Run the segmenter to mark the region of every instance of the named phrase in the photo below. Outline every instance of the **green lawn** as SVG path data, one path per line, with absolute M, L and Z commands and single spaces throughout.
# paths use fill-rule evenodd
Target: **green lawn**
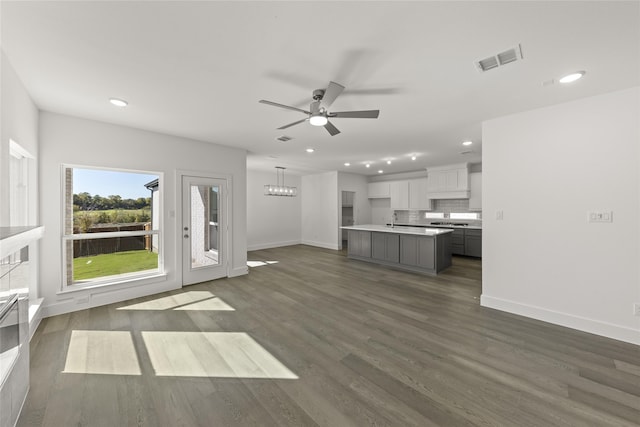
M 93 256 L 74 258 L 74 271 L 73 275 L 75 281 L 89 279 L 98 277 L 116 275 L 154 269 L 158 268 L 158 257 L 156 253 L 145 250 L 138 250 L 108 254 L 104 254 Z

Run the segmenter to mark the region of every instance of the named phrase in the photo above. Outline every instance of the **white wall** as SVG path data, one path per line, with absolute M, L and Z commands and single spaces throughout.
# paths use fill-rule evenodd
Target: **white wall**
M 632 303 L 640 303 L 640 208 L 640 127 L 640 87 L 491 120 L 483 124 L 483 284 L 482 305 L 523 315 L 640 345 L 640 318 L 632 314 Z M 587 223 L 587 212 L 613 211 L 614 223 Z M 504 220 L 496 221 L 496 211 L 503 211 Z
M 298 196 L 292 197 L 264 196 L 264 184 L 277 184 L 275 168 L 273 172 L 247 171 L 247 250 L 255 250 L 297 244 L 301 244 L 302 227 L 301 201 L 302 197 L 301 180 L 299 176 L 287 174 L 284 181 L 287 186 L 293 186 L 298 188 Z
M 41 243 L 43 256 L 40 263 L 42 294 L 45 298 L 45 314 L 50 315 L 118 301 L 181 287 L 181 204 L 179 200 L 180 192 L 176 188 L 179 171 L 198 173 L 220 174 L 231 177 L 229 188 L 232 198 L 231 213 L 230 276 L 247 273 L 246 260 L 246 152 L 242 150 L 115 125 L 45 112 L 40 113 L 40 199 L 42 210 L 42 221 L 46 231 Z M 62 231 L 61 207 L 62 199 L 61 164 L 118 168 L 162 173 L 161 190 L 163 197 L 164 227 L 164 252 L 166 280 L 141 284 L 131 287 L 122 285 L 58 294 L 62 281 L 61 240 Z M 90 296 L 89 302 L 76 304 L 74 297 Z
M 302 242 L 304 244 L 338 250 L 339 231 L 338 222 L 339 212 L 338 171 L 333 171 L 320 174 L 303 176 L 301 180 Z
M 384 225 L 391 222 L 394 210 L 390 206 L 390 198 L 375 198 L 369 200 L 371 212 L 371 223 L 378 225 Z
M 0 51 L 0 146 L 0 226 L 9 226 L 9 150 L 9 139 L 13 139 L 35 157 L 37 163 L 38 153 L 38 110 L 4 53 Z M 29 201 L 28 224 L 37 226 L 38 220 L 37 201 L 38 197 L 37 184 L 37 167 L 30 167 L 28 180 L 29 188 L 28 197 Z
M 4 53 L 0 50 L 0 195 L 0 226 L 10 226 L 10 208 L 9 149 L 9 139 L 14 140 L 35 157 L 28 160 L 29 166 L 27 181 L 27 197 L 28 203 L 27 218 L 20 222 L 30 225 L 40 225 L 38 214 L 38 160 L 39 156 L 38 123 L 39 113 L 37 108 Z M 28 274 L 30 278 L 29 283 L 29 298 L 32 305 L 36 304 L 39 297 L 38 287 L 39 279 L 39 242 L 34 242 L 29 245 L 29 253 Z M 40 318 L 40 311 L 31 324 L 36 326 Z

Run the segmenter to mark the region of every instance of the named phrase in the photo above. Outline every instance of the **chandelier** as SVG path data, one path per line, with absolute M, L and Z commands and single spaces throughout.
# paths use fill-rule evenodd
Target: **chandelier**
M 276 185 L 268 184 L 264 186 L 264 195 L 269 196 L 282 196 L 295 197 L 297 194 L 297 187 L 284 186 L 284 172 L 285 168 L 277 166 L 276 169 L 277 178 L 276 181 L 277 181 Z

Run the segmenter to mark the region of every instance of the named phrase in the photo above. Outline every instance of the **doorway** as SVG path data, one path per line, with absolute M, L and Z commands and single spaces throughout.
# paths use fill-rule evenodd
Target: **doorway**
M 182 176 L 182 202 L 183 208 L 182 222 L 183 286 L 215 279 L 227 276 L 227 220 L 226 216 L 227 184 L 225 179 L 188 176 Z
M 341 191 L 341 198 L 342 202 L 341 207 L 341 226 L 350 226 L 354 225 L 355 221 L 355 213 L 354 209 L 355 203 L 355 196 L 357 194 L 353 191 Z M 348 231 L 340 229 L 340 249 L 347 249 L 348 235 Z

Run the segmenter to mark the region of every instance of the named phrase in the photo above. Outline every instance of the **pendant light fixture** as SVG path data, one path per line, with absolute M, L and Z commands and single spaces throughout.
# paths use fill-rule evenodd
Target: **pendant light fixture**
M 276 181 L 277 181 L 276 185 L 268 184 L 264 186 L 264 195 L 269 196 L 282 196 L 295 197 L 297 194 L 297 188 L 285 186 L 284 181 L 284 172 L 285 168 L 277 166 L 276 169 L 277 177 Z

